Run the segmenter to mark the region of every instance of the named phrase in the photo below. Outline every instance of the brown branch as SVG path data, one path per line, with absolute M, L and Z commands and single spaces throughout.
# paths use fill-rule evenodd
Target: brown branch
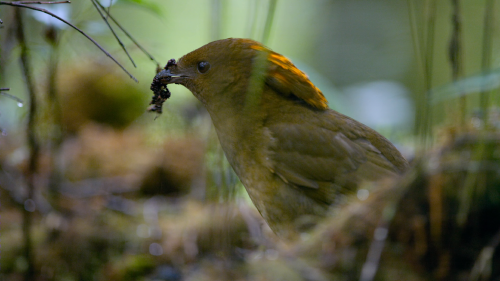
M 107 15 L 116 25 L 138 48 L 153 61 L 158 65 L 160 65 L 160 63 L 148 52 L 125 30 L 109 12 L 110 11 L 106 10 L 104 6 L 98 1 L 96 3 L 105 11 Z
M 114 30 L 105 16 L 104 16 L 99 7 L 96 3 L 96 0 L 91 0 L 92 3 L 108 27 L 111 31 L 118 43 L 126 54 L 132 63 L 134 67 L 137 67 L 135 63 L 122 42 Z
M 76 30 L 83 35 L 93 43 L 104 53 L 118 65 L 122 70 L 128 74 L 131 79 L 132 79 L 136 82 L 138 82 L 138 80 L 130 73 L 109 53 L 102 47 L 93 39 L 88 35 L 84 32 L 69 22 L 58 16 L 44 9 L 31 6 L 17 3 L 16 2 L 12 2 L 0 1 L 0 5 L 6 5 L 30 9 L 42 12 L 48 14 L 57 19 L 63 22 Z M 52 3 L 57 3 L 55 2 L 49 2 Z

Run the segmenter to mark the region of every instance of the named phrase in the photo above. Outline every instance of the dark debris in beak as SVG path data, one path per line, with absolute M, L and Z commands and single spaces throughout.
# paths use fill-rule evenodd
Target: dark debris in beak
M 150 88 L 154 94 L 150 103 L 151 106 L 146 110 L 160 114 L 162 113 L 162 106 L 165 101 L 171 96 L 171 94 L 167 87 L 166 83 L 171 77 L 167 71 L 168 67 L 176 65 L 175 59 L 170 59 L 164 69 L 159 72 L 154 78 Z

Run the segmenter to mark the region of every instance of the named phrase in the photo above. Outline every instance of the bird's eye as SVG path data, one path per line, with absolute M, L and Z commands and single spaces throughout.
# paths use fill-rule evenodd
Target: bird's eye
M 204 61 L 198 63 L 198 70 L 200 73 L 204 73 L 208 71 L 210 68 L 210 64 L 208 62 Z

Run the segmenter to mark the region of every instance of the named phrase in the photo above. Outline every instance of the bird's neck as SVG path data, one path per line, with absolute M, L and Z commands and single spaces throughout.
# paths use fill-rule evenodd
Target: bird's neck
M 252 165 L 255 159 L 256 146 L 262 142 L 262 126 L 264 118 L 261 113 L 254 112 L 250 112 L 242 105 L 241 107 L 233 106 L 226 106 L 224 103 L 219 105 L 207 108 L 215 128 L 221 145 L 228 160 L 237 174 L 241 177 L 243 172 L 240 166 L 244 164 Z

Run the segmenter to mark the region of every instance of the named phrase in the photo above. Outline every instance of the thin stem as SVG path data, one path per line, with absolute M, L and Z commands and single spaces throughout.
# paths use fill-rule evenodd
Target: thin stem
M 109 0 L 109 4 L 107 8 L 108 9 L 103 9 L 106 11 L 107 15 L 106 17 L 109 18 L 109 14 L 110 14 L 111 7 L 113 4 L 113 0 Z
M 256 39 L 259 37 L 255 34 L 258 32 L 256 32 L 258 24 L 257 23 L 257 19 L 259 14 L 258 7 L 260 7 L 261 1 L 262 0 L 254 0 L 255 2 L 255 11 L 253 17 L 253 23 L 251 27 L 250 34 L 250 38 L 254 38 Z
M 411 32 L 413 44 L 414 51 L 416 56 L 417 62 L 422 72 L 426 71 L 425 70 L 424 61 L 422 54 L 421 45 L 420 47 L 421 42 L 420 37 L 418 31 L 418 26 L 415 14 L 416 9 L 413 0 L 407 0 L 408 7 L 408 11 L 410 22 Z
M 99 7 L 96 3 L 96 0 L 91 0 L 92 3 L 100 15 L 101 17 L 107 25 L 108 27 L 111 31 L 118 43 L 126 54 L 132 63 L 134 67 L 137 67 L 135 63 L 124 45 L 114 30 L 110 24 L 107 19 L 101 11 Z
M 14 1 L 9 3 L 18 4 L 61 4 L 72 3 L 69 1 L 56 1 L 52 2 L 44 1 Z
M 16 8 L 15 14 L 17 25 L 16 33 L 18 42 L 21 47 L 21 52 L 20 56 L 21 62 L 21 67 L 28 91 L 29 97 L 29 103 L 27 131 L 28 146 L 30 150 L 29 156 L 29 160 L 26 179 L 27 183 L 27 194 L 23 211 L 23 226 L 24 254 L 28 264 L 28 268 L 25 274 L 25 280 L 33 280 L 35 276 L 35 264 L 33 251 L 31 227 L 32 227 L 32 210 L 25 207 L 29 202 L 33 202 L 35 183 L 35 174 L 38 167 L 40 151 L 40 145 L 36 136 L 36 120 L 37 106 L 35 90 L 35 83 L 33 79 L 31 61 L 26 43 L 21 11 Z
M 484 73 L 490 69 L 491 63 L 492 46 L 493 44 L 492 36 L 494 20 L 494 15 L 493 13 L 495 0 L 487 0 L 485 7 L 485 11 L 483 31 L 482 54 L 482 63 L 481 65 L 483 73 Z M 488 124 L 488 107 L 490 91 L 483 89 L 480 93 L 480 104 L 483 115 L 483 119 L 485 124 L 485 129 Z
M 422 27 L 419 31 L 419 25 L 417 21 L 416 12 L 416 8 L 413 0 L 407 0 L 409 18 L 414 52 L 416 57 L 417 63 L 420 69 L 420 74 L 424 77 L 426 69 L 424 57 L 422 53 L 422 49 L 424 49 L 422 45 L 423 40 L 422 38 L 421 31 Z M 417 138 L 420 132 L 423 125 L 423 110 L 416 110 L 415 115 L 415 123 L 414 134 Z M 424 103 L 422 102 L 422 98 L 417 101 L 417 107 L 422 108 Z
M 62 111 L 58 93 L 57 90 L 57 83 L 59 55 L 59 42 L 56 38 L 51 45 L 48 69 L 47 94 L 46 99 L 47 107 L 50 113 L 48 121 L 52 123 L 49 127 L 51 131 L 49 134 L 50 138 L 47 146 L 48 164 L 50 172 L 47 185 L 49 203 L 56 208 L 60 208 L 60 195 L 59 188 L 61 181 L 61 171 L 58 159 L 59 160 L 60 148 L 64 138 L 62 126 Z
M 269 39 L 270 33 L 272 27 L 275 11 L 277 3 L 277 0 L 269 0 L 269 4 L 267 16 L 264 28 L 264 34 L 263 32 L 262 42 L 263 44 L 267 44 Z
M 1 91 L 5 91 L 5 89 L 0 89 L 0 95 L 2 95 L 12 99 L 22 104 L 24 102 L 19 98 L 17 97 Z M 9 90 L 8 88 L 7 90 Z
M 109 10 L 106 10 L 104 6 L 98 1 L 95 2 L 106 12 L 106 14 L 121 31 L 138 47 L 141 51 L 153 61 L 157 64 L 159 65 L 160 63 L 148 52 L 128 33 L 115 19 L 109 12 Z
M 432 95 L 430 90 L 432 87 L 433 61 L 434 49 L 435 21 L 436 9 L 437 0 L 430 0 L 430 3 L 427 3 L 427 20 L 425 52 L 425 73 L 424 77 L 425 91 L 426 92 L 425 96 L 423 112 L 422 117 L 423 120 L 422 125 L 422 139 L 423 147 L 426 148 L 428 139 L 432 137 L 431 134 L 431 128 L 432 118 L 431 103 Z
M 463 56 L 462 39 L 461 16 L 460 6 L 458 0 L 451 0 L 452 4 L 453 11 L 452 18 L 452 36 L 450 40 L 449 47 L 449 59 L 451 64 L 452 72 L 452 77 L 453 81 L 458 80 L 463 74 Z M 461 94 L 460 93 L 459 105 L 459 109 L 460 125 L 462 128 L 465 126 L 466 112 L 466 96 Z M 461 91 L 461 89 L 456 89 L 457 91 Z
M 15 2 L 10 2 L 0 1 L 0 5 L 6 5 L 30 9 L 42 12 L 48 14 L 57 19 L 63 22 L 76 30 L 83 35 L 93 43 L 105 54 L 117 64 L 124 72 L 128 74 L 130 78 L 134 80 L 135 82 L 139 81 L 130 73 L 109 53 L 102 47 L 93 39 L 88 35 L 84 32 L 72 24 L 58 16 L 44 9 L 31 6 L 22 4 L 18 4 Z
M 220 39 L 222 31 L 222 5 L 221 0 L 212 0 L 212 6 L 211 4 L 212 10 L 212 18 L 211 16 L 212 21 L 211 28 L 211 34 L 212 40 L 216 40 Z
M 248 38 L 252 38 L 254 29 L 254 27 L 256 20 L 256 0 L 253 0 L 248 2 L 249 4 L 247 15 L 248 15 L 248 20 L 246 29 L 247 37 Z

